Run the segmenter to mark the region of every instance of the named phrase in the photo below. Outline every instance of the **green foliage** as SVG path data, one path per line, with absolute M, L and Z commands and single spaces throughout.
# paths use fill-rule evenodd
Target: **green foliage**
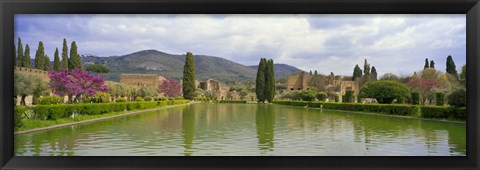
M 466 78 L 467 80 L 466 73 L 467 75 L 466 65 L 463 65 L 462 67 L 462 71 L 460 75 L 460 83 L 465 86 L 466 86 L 466 80 L 467 82 Z
M 430 68 L 435 68 L 434 65 L 435 64 L 433 60 L 431 60 L 430 63 Z
M 54 58 L 54 63 L 53 70 L 56 71 L 60 71 L 62 67 L 61 66 L 59 55 L 59 53 L 58 48 L 55 49 Z
M 414 105 L 419 105 L 420 103 L 420 101 L 421 97 L 419 92 L 412 92 L 411 95 L 411 103 Z
M 299 97 L 300 95 L 301 100 L 306 101 L 314 101 L 317 95 L 317 92 L 313 90 L 303 90 L 299 92 Z
M 94 72 L 99 73 L 107 73 L 111 70 L 105 65 L 97 64 L 92 64 L 88 66 L 87 65 L 86 71 Z
M 141 97 L 137 97 L 136 96 L 135 101 L 143 101 L 145 100 Z
M 65 38 L 64 37 L 63 42 L 62 55 L 61 68 L 64 69 L 69 69 L 69 64 L 68 49 L 67 42 Z
M 273 66 L 274 68 L 273 60 L 271 59 L 269 60 L 267 60 L 265 72 L 265 85 L 264 96 L 265 98 L 268 102 L 272 102 L 274 98 L 275 94 L 275 87 L 274 70 Z
M 364 62 L 364 75 L 365 77 L 369 77 L 370 75 L 370 65 L 367 61 L 367 59 L 365 59 Z
M 80 56 L 78 53 L 77 46 L 75 41 L 74 40 L 71 44 L 70 55 L 69 63 L 68 64 L 69 70 L 72 70 L 76 68 L 82 70 L 82 64 Z
M 142 88 L 138 89 L 137 95 L 144 98 L 148 96 L 157 96 L 158 94 L 158 92 L 156 88 L 146 87 L 140 87 Z
M 40 97 L 38 100 L 38 104 L 41 105 L 53 105 L 62 104 L 64 100 L 63 99 L 62 97 L 58 96 L 43 96 L 45 97 Z
M 110 102 L 110 98 L 111 98 L 110 94 L 105 92 L 97 92 L 94 96 L 96 100 L 97 103 L 106 103 Z
M 24 126 L 23 120 L 24 118 L 24 113 L 28 110 L 27 107 L 21 106 L 14 106 L 14 127 L 20 127 Z
M 441 92 L 437 92 L 436 95 L 436 104 L 437 106 L 441 106 L 445 105 L 445 94 Z
M 359 64 L 357 64 L 354 69 L 353 73 L 352 80 L 355 80 L 362 77 L 362 73 L 363 75 L 362 71 L 358 65 Z
M 45 55 L 44 46 L 42 41 L 40 41 L 36 52 L 35 59 L 35 64 L 34 62 L 35 69 L 45 70 L 45 63 L 44 65 Z
M 25 53 L 23 54 L 22 61 L 23 59 L 22 63 L 22 66 L 27 68 L 31 68 L 31 64 L 30 49 L 29 45 L 27 44 L 25 48 Z
M 350 103 L 354 102 L 355 99 L 353 98 L 355 97 L 353 93 L 353 91 L 349 90 L 348 90 L 345 92 L 344 99 L 341 101 L 345 103 Z
M 421 109 L 421 117 L 428 118 L 446 118 L 465 119 L 466 117 L 466 109 L 464 106 L 463 108 L 444 106 L 422 106 Z
M 456 66 L 451 55 L 450 54 L 447 58 L 446 65 L 446 72 L 457 77 L 458 77 L 458 72 L 457 74 Z M 462 70 L 463 72 L 463 69 Z
M 195 60 L 192 53 L 191 52 L 187 52 L 186 57 L 184 68 L 182 85 L 183 91 L 183 97 L 190 100 L 193 100 L 195 96 L 195 89 L 196 91 L 195 80 L 196 80 L 195 75 L 196 68 L 195 67 Z
M 247 102 L 248 101 L 240 100 L 220 100 L 219 103 L 241 103 L 246 104 Z
M 372 65 L 371 72 L 371 79 L 373 80 L 377 80 L 377 71 L 375 67 L 373 66 Z
M 450 106 L 459 107 L 466 107 L 467 101 L 466 91 L 462 89 L 452 92 L 448 97 L 448 103 Z
M 115 100 L 115 101 L 119 103 L 128 101 L 124 98 L 122 97 L 120 97 Z
M 430 68 L 428 60 L 428 58 L 426 58 L 425 61 L 424 69 Z
M 143 99 L 146 101 L 152 101 L 154 99 L 152 97 L 148 96 Z
M 360 96 L 363 98 L 374 98 L 380 103 L 385 104 L 392 103 L 395 99 L 400 100 L 404 99 L 409 97 L 410 93 L 410 92 L 409 88 L 405 85 L 395 81 L 387 80 L 381 80 L 379 81 L 369 82 L 364 85 L 361 89 L 360 92 Z
M 340 102 L 340 97 L 337 95 L 335 95 L 334 100 L 336 102 Z
M 318 100 L 323 102 L 326 101 L 327 97 L 327 93 L 323 92 L 318 92 L 316 96 L 316 97 Z
M 265 93 L 265 89 L 266 77 L 265 77 L 267 70 L 267 62 L 265 58 L 261 58 L 258 68 L 257 72 L 255 88 L 256 92 L 256 95 L 258 102 L 264 102 L 266 99 Z
M 22 54 L 24 54 L 23 47 L 21 40 L 20 36 L 19 38 L 18 36 L 18 42 L 16 55 L 17 61 L 18 61 L 17 66 L 22 67 L 24 67 L 23 63 L 24 59 L 23 60 L 24 55 Z
M 399 79 L 400 78 L 396 75 L 392 73 L 386 73 L 380 77 L 380 80 L 393 80 L 398 81 Z

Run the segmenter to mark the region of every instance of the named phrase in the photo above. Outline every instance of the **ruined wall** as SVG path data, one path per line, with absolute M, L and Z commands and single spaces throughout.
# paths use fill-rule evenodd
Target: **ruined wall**
M 291 89 L 296 90 L 303 89 L 303 83 L 301 77 L 300 79 L 300 75 L 290 75 L 292 76 L 288 76 L 287 83 L 287 89 L 289 90 L 293 90 Z
M 15 67 L 14 70 L 15 73 L 19 73 L 23 75 L 34 76 L 41 78 L 41 79 L 46 81 L 50 81 L 50 79 L 48 75 L 48 71 L 40 70 L 36 69 L 32 69 L 23 67 Z
M 123 72 L 120 76 L 120 83 L 124 85 L 128 85 L 143 86 L 157 88 L 160 82 L 160 81 L 164 79 L 164 78 L 155 74 L 123 74 Z

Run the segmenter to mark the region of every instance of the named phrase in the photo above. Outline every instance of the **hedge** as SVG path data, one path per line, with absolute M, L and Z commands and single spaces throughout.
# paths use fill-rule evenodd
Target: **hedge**
M 14 125 L 15 127 L 19 127 L 23 126 L 22 118 L 23 120 L 24 116 L 24 114 L 28 109 L 27 107 L 23 106 L 15 106 L 14 109 Z
M 108 113 L 113 112 L 119 112 L 123 111 L 136 110 L 149 109 L 159 107 L 164 107 L 168 105 L 174 105 L 188 103 L 190 100 L 176 100 L 172 101 L 159 101 L 138 102 L 112 103 L 104 103 L 82 104 L 73 104 L 51 105 L 42 105 L 36 106 L 31 108 L 34 114 L 34 118 L 43 120 L 47 119 L 54 120 L 61 118 L 65 118 L 70 116 L 75 113 L 75 114 L 96 115 Z M 14 107 L 18 110 L 21 107 Z
M 319 108 L 321 107 L 327 109 L 340 110 L 357 111 L 368 112 L 385 113 L 397 115 L 408 115 L 416 117 L 431 118 L 446 118 L 465 119 L 467 113 L 465 107 L 460 108 L 456 107 L 446 106 L 422 106 L 416 105 L 394 104 L 369 104 L 347 103 L 317 102 L 295 101 L 274 101 L 275 104 L 287 105 L 298 106 L 305 106 Z
M 247 103 L 247 101 L 237 100 L 221 100 L 217 102 L 221 103 Z

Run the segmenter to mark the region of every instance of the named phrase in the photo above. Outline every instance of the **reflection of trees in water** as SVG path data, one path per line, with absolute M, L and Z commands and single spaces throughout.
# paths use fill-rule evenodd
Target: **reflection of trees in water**
M 195 111 L 194 107 L 187 107 L 183 109 L 182 116 L 182 133 L 184 141 L 184 149 L 185 147 L 184 154 L 186 156 L 191 156 L 193 152 L 192 148 L 193 146 L 193 142 L 195 134 L 195 128 L 196 124 L 195 117 Z
M 273 108 L 275 106 L 269 105 L 258 105 L 256 112 L 256 125 L 258 142 L 258 146 L 260 150 L 265 151 L 273 151 L 274 145 L 274 138 L 275 118 L 275 114 Z

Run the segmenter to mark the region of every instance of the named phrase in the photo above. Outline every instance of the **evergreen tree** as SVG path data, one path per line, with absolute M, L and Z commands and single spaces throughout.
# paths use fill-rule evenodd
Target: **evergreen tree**
M 354 69 L 353 73 L 352 80 L 356 80 L 357 78 L 361 78 L 362 76 L 362 71 L 358 65 L 359 64 L 357 64 Z
M 364 61 L 364 76 L 368 77 L 370 74 L 370 63 L 369 65 L 366 58 Z
M 14 64 L 14 66 L 17 66 L 17 53 L 15 43 L 14 46 L 14 51 L 13 49 L 14 53 L 14 56 L 13 54 L 14 60 L 13 58 Z
M 266 98 L 265 97 L 265 85 L 266 79 L 265 75 L 266 71 L 266 60 L 265 58 L 261 58 L 260 61 L 257 71 L 256 84 L 255 89 L 256 87 L 256 94 L 258 102 L 264 102 Z
M 45 70 L 44 69 L 44 56 L 45 56 L 43 43 L 44 42 L 40 41 L 36 52 L 35 59 L 35 69 Z
M 456 69 L 456 66 L 451 55 L 450 54 L 447 58 L 446 67 L 446 72 L 453 75 L 458 76 L 458 73 Z
M 426 58 L 425 61 L 424 69 L 430 68 L 428 60 L 428 58 Z
M 60 61 L 58 49 L 57 47 L 54 54 L 54 63 L 53 70 L 58 71 L 60 71 L 62 67 Z
M 194 99 L 195 95 L 195 89 L 196 91 L 195 82 L 195 69 L 196 71 L 195 64 L 195 60 L 192 53 L 191 52 L 187 52 L 186 57 L 183 74 L 182 89 L 183 87 L 183 97 L 190 100 Z
M 63 69 L 67 69 L 69 68 L 68 63 L 69 65 L 68 49 L 67 43 L 65 37 L 63 41 L 62 55 L 62 59 L 61 63 L 62 61 L 61 68 Z
M 25 67 L 23 61 L 24 61 L 23 57 L 24 57 L 23 45 L 22 44 L 21 39 L 22 38 L 18 37 L 17 54 L 17 62 L 18 60 L 17 66 L 21 67 Z
M 44 70 L 47 71 L 50 69 L 51 69 L 51 65 L 50 60 L 48 56 L 49 55 L 45 55 L 43 59 L 44 63 Z
M 314 74 L 312 72 L 312 70 L 310 70 L 309 75 L 310 75 Z
M 318 75 L 318 73 L 316 69 L 314 72 L 314 75 Z
M 22 67 L 31 68 L 31 63 L 30 52 L 30 48 L 28 44 L 26 44 L 25 51 L 23 54 L 24 56 L 22 58 L 23 62 L 22 60 Z
M 78 69 L 82 70 L 82 65 L 81 61 L 80 56 L 78 53 L 77 46 L 75 41 L 74 40 L 71 44 L 70 54 L 70 58 L 68 66 L 70 70 L 75 69 L 75 68 Z
M 436 68 L 434 66 L 435 64 L 433 60 L 431 60 L 430 63 L 430 68 Z
M 275 87 L 274 70 L 273 66 L 274 68 L 273 60 L 271 59 L 269 60 L 268 60 L 266 64 L 265 75 L 265 88 L 264 92 L 265 92 L 264 96 L 266 100 L 270 103 L 273 101 L 275 94 Z
M 375 67 L 373 66 L 372 65 L 371 74 L 372 80 L 377 80 L 377 72 Z

